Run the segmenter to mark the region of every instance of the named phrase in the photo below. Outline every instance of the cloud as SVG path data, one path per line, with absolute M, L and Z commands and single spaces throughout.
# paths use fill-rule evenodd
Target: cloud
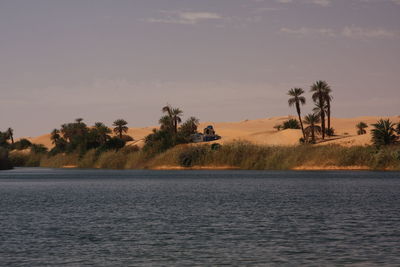
M 331 3 L 331 1 L 329 0 L 311 0 L 310 3 L 326 7 L 327 5 L 328 7 Z
M 303 3 L 309 4 L 313 4 L 326 7 L 327 5 L 328 7 L 331 3 L 331 0 L 304 0 Z M 294 3 L 294 1 L 292 0 L 276 0 L 276 2 L 284 4 L 290 3 Z
M 332 37 L 342 37 L 356 39 L 392 39 L 400 37 L 400 32 L 379 28 L 364 28 L 353 26 L 347 26 L 340 30 L 336 30 L 329 28 L 313 28 L 303 27 L 295 29 L 285 27 L 280 29 L 280 32 L 288 34 L 301 36 L 312 35 L 318 35 Z
M 193 12 L 171 11 L 162 11 L 160 13 L 164 14 L 165 15 L 161 18 L 149 18 L 144 21 L 146 21 L 152 23 L 160 23 L 183 24 L 194 24 L 205 21 L 210 20 L 214 20 L 223 19 L 223 17 L 219 14 L 211 12 Z
M 297 29 L 293 29 L 284 27 L 280 29 L 281 32 L 294 35 L 322 35 L 329 36 L 333 37 L 336 36 L 334 30 L 327 28 L 314 28 L 302 27 Z
M 347 26 L 342 30 L 341 35 L 346 37 L 359 39 L 374 38 L 388 38 L 390 39 L 399 37 L 399 32 L 392 31 L 380 28 L 372 29 L 367 29 L 359 27 L 353 26 Z

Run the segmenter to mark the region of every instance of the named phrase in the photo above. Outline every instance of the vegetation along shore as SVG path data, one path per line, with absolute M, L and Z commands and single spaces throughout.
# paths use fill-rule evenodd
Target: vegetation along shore
M 100 121 L 89 127 L 81 117 L 70 123 L 63 124 L 48 135 L 38 138 L 21 138 L 15 141 L 13 130 L 9 128 L 0 134 L 0 168 L 7 169 L 12 166 L 62 167 L 128 169 L 200 169 L 311 170 L 325 169 L 330 170 L 342 169 L 363 170 L 367 169 L 380 170 L 400 170 L 400 128 L 399 117 L 384 118 L 374 117 L 367 117 L 352 119 L 344 119 L 332 118 L 332 90 L 326 81 L 317 81 L 310 87 L 311 99 L 314 106 L 313 113 L 302 116 L 301 107 L 306 104 L 305 91 L 301 88 L 293 88 L 288 91 L 288 105 L 295 108 L 297 116 L 278 117 L 232 123 L 200 123 L 199 119 L 191 116 L 183 122 L 183 110 L 167 105 L 162 108 L 162 116 L 159 120 L 159 126 L 150 128 L 128 128 L 128 122 L 123 119 L 115 120 L 111 129 Z

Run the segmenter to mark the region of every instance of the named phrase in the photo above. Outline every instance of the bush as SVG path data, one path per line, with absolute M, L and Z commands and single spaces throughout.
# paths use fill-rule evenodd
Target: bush
M 213 143 L 211 146 L 211 150 L 215 151 L 220 149 L 221 147 L 222 146 L 218 143 Z
M 42 144 L 32 144 L 31 147 L 31 152 L 35 154 L 42 154 L 47 153 L 48 149 Z
M 19 150 L 23 150 L 28 148 L 32 146 L 32 143 L 27 139 L 23 138 L 13 144 L 12 147 L 14 149 Z
M 192 167 L 192 166 L 200 163 L 202 158 L 207 154 L 207 150 L 205 146 L 191 146 L 182 152 L 181 152 L 178 158 L 179 162 L 179 165 L 183 167 Z
M 295 119 L 290 119 L 286 121 L 282 124 L 282 128 L 285 129 L 299 129 L 301 128 L 299 122 Z
M 325 131 L 326 135 L 330 136 L 334 136 L 335 135 L 335 131 L 334 128 L 331 127 L 331 128 L 328 129 L 328 127 Z
M 8 151 L 5 149 L 0 147 L 0 170 L 12 169 L 13 166 L 9 158 Z
M 115 150 L 117 151 L 125 146 L 126 142 L 123 140 L 117 137 L 112 137 L 114 138 L 111 138 L 103 145 L 99 148 L 100 150 L 105 151 L 111 150 Z

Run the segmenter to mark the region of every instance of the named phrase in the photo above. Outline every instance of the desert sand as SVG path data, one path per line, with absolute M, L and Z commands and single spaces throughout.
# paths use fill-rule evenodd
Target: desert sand
M 281 124 L 289 118 L 298 118 L 295 116 L 283 116 L 276 117 L 235 122 L 202 122 L 199 127 L 199 131 L 211 124 L 215 129 L 217 134 L 223 138 L 217 141 L 222 144 L 229 142 L 242 140 L 243 141 L 248 141 L 255 144 L 285 146 L 295 145 L 299 143 L 299 138 L 302 138 L 301 130 L 296 130 L 290 129 L 279 131 L 273 128 L 276 124 Z M 367 145 L 371 144 L 371 139 L 370 130 L 372 127 L 367 128 L 367 134 L 358 136 L 355 126 L 358 122 L 363 121 L 369 125 L 375 122 L 381 118 L 388 118 L 395 123 L 400 122 L 400 116 L 384 117 L 370 116 L 368 117 L 342 118 L 331 118 L 331 125 L 335 130 L 335 136 L 317 144 L 320 145 L 338 144 L 345 146 Z M 147 127 L 143 128 L 129 128 L 128 135 L 132 136 L 135 141 L 129 143 L 133 145 L 143 146 L 145 136 L 152 132 L 152 129 L 158 127 Z M 49 148 L 53 147 L 50 138 L 50 133 L 36 137 L 28 137 L 30 141 L 37 144 L 42 144 Z

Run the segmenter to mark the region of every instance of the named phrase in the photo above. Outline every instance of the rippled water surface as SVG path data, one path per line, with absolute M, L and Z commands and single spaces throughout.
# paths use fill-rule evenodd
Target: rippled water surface
M 359 266 L 400 266 L 400 172 L 271 172 L 237 171 L 123 171 L 97 170 L 64 170 L 20 168 L 15 170 L 0 172 L 0 266 L 40 266 L 47 265 L 82 266 L 186 266 L 203 265 L 308 266 L 350 265 Z

